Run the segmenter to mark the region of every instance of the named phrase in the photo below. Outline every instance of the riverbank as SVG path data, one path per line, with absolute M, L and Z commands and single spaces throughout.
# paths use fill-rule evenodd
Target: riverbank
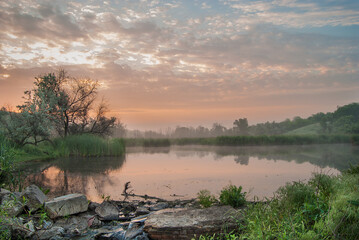
M 13 144 L 0 135 L 0 146 L 6 150 L 13 160 L 14 163 L 18 163 L 37 160 L 38 161 L 58 158 L 61 157 L 77 156 L 81 157 L 102 156 L 123 156 L 125 153 L 125 144 L 123 139 L 116 138 L 108 139 L 92 135 L 74 135 L 63 138 L 56 138 L 51 140 L 51 142 L 43 142 L 35 146 L 30 144 L 20 147 Z
M 162 138 L 158 139 L 126 138 L 124 140 L 126 146 L 160 147 L 164 147 L 172 145 L 204 145 L 227 146 L 260 146 L 283 145 L 298 145 L 321 144 L 331 144 L 342 143 L 357 144 L 359 138 L 358 135 L 292 135 L 294 136 L 286 135 L 265 135 L 263 136 L 222 136 L 210 138 Z
M 73 194 L 63 197 L 45 200 L 46 196 L 38 190 L 25 190 L 21 193 L 2 191 L 0 195 L 2 202 L 0 214 L 0 220 L 3 226 L 11 226 L 11 228 L 1 228 L 2 234 L 21 234 L 24 238 L 37 236 L 41 239 L 49 239 L 55 236 L 59 239 L 112 239 L 170 239 L 162 236 L 175 236 L 179 239 L 191 239 L 196 234 L 196 239 L 319 239 L 357 239 L 357 233 L 359 229 L 359 191 L 357 187 L 359 180 L 359 165 L 344 171 L 340 176 L 330 176 L 322 174 L 314 174 L 308 183 L 298 182 L 289 183 L 278 189 L 273 198 L 263 202 L 246 202 L 244 207 L 240 207 L 235 210 L 231 208 L 221 208 L 223 202 L 214 201 L 204 210 L 200 207 L 201 201 L 194 200 L 186 201 L 165 201 L 161 199 L 126 200 L 118 201 L 106 199 L 101 203 L 88 202 L 85 196 L 80 194 Z M 205 229 L 198 226 L 196 218 L 203 219 L 207 212 L 212 220 L 216 216 L 222 217 L 227 216 L 225 221 Z M 9 205 L 4 199 L 11 200 L 17 199 L 18 203 Z M 40 197 L 31 197 L 31 192 L 36 192 Z M 75 205 L 72 207 L 65 207 L 65 202 Z M 12 206 L 10 211 L 4 206 Z M 227 212 L 230 215 L 219 215 Z

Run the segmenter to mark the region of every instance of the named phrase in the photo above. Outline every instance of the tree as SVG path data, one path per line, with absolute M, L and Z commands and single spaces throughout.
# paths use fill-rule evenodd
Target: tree
M 62 68 L 57 74 L 51 73 L 37 77 L 35 83 L 34 81 L 35 88 L 29 92 L 32 97 L 34 102 L 39 106 L 44 106 L 47 110 L 48 118 L 52 120 L 54 126 L 60 136 L 66 136 L 70 134 L 75 134 L 90 133 L 103 136 L 105 135 L 109 135 L 116 122 L 116 117 L 107 118 L 106 114 L 108 111 L 108 105 L 103 101 L 98 105 L 97 109 L 94 109 L 94 105 L 98 92 L 98 82 L 89 78 L 79 78 L 69 77 L 65 71 Z M 92 118 L 90 113 L 95 110 L 95 116 Z
M 70 134 L 78 134 L 89 133 L 103 136 L 110 135 L 116 124 L 120 127 L 120 123 L 113 117 L 108 118 L 105 114 L 109 111 L 108 105 L 103 99 L 96 109 L 94 106 L 97 95 L 97 90 L 99 85 L 97 81 L 87 78 L 80 79 L 69 77 L 64 70 L 60 70 L 57 74 L 53 73 L 46 74 L 35 78 L 34 89 L 24 92 L 24 104 L 17 107 L 18 111 L 16 112 L 3 108 L 1 120 L 6 136 L 19 145 L 22 146 L 26 144 L 37 144 L 42 141 L 49 141 L 51 135 L 55 131 L 61 136 L 66 136 Z
M 218 123 L 214 123 L 212 126 L 211 130 L 210 131 L 212 136 L 221 136 L 225 135 L 226 129 L 227 131 L 226 127 L 225 127 Z
M 19 112 L 17 113 L 10 110 L 9 107 L 5 112 L 7 113 L 1 119 L 1 123 L 4 129 L 5 135 L 11 140 L 18 145 L 21 146 L 28 144 L 32 144 L 36 145 L 43 141 L 50 141 L 51 129 L 51 120 L 46 113 L 46 110 L 41 106 L 36 106 L 34 102 L 28 102 L 28 105 L 18 106 Z
M 234 124 L 234 129 L 235 133 L 242 135 L 248 135 L 248 122 L 247 118 L 241 118 L 239 119 L 234 121 L 233 126 Z

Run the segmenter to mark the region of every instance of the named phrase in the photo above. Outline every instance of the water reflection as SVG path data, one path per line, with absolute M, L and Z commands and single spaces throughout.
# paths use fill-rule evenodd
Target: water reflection
M 174 194 L 187 197 L 195 197 L 198 190 L 206 188 L 217 193 L 221 188 L 231 182 L 237 185 L 242 185 L 246 190 L 253 189 L 252 194 L 260 197 L 269 196 L 280 186 L 289 181 L 307 180 L 313 171 L 323 171 L 334 174 L 348 167 L 349 163 L 354 164 L 359 164 L 359 148 L 348 145 L 312 145 L 310 146 L 302 146 L 240 147 L 181 146 L 176 146 L 165 148 L 128 148 L 126 157 L 78 158 L 65 158 L 47 162 L 36 162 L 24 167 L 28 175 L 27 179 L 28 183 L 35 183 L 46 189 L 51 189 L 51 195 L 56 196 L 67 193 L 80 192 L 84 193 L 92 200 L 101 202 L 101 195 L 110 196 L 114 199 L 122 199 L 123 184 L 129 180 L 134 187 L 135 193 L 153 195 L 166 198 Z
M 126 158 L 124 157 L 93 157 L 83 158 L 79 157 L 63 158 L 55 160 L 56 161 L 42 163 L 38 162 L 31 166 L 26 166 L 28 176 L 27 177 L 27 181 L 29 184 L 33 183 L 38 185 L 45 189 L 50 189 L 50 196 L 58 196 L 69 193 L 84 193 L 93 196 L 92 199 L 99 201 L 101 196 L 106 193 L 102 190 L 104 185 L 115 186 L 119 183 L 113 181 L 108 175 L 109 171 L 122 168 Z

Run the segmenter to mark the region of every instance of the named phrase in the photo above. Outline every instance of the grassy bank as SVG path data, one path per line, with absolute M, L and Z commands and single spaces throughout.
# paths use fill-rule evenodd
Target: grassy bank
M 93 156 L 122 156 L 125 152 L 125 144 L 123 139 L 107 139 L 92 135 L 74 135 L 63 138 L 57 138 L 52 140 L 52 143 L 48 142 L 44 142 L 36 146 L 32 145 L 26 145 L 22 147 L 18 147 L 1 136 L 0 137 L 0 145 L 6 145 L 14 154 L 14 162 L 22 162 L 34 160 L 45 160 L 59 157 L 78 156 L 84 157 Z
M 346 143 L 359 144 L 359 135 L 277 135 L 269 136 L 265 135 L 263 136 L 225 136 L 209 138 L 194 138 L 152 139 L 125 139 L 125 145 L 128 146 L 157 147 L 163 147 L 173 145 L 206 145 L 229 146 L 250 146 L 273 145 L 295 145 L 318 144 Z
M 238 231 L 221 235 L 207 236 L 202 236 L 199 238 L 203 240 L 216 239 L 254 239 L 343 239 L 358 239 L 359 227 L 359 191 L 358 187 L 359 177 L 359 166 L 357 166 L 339 176 L 331 176 L 320 174 L 314 174 L 308 183 L 298 182 L 289 183 L 279 189 L 275 194 L 274 198 L 265 202 L 247 203 L 247 207 L 243 211 L 245 216 L 243 220 L 238 220 Z
M 85 157 L 90 156 L 119 156 L 125 154 L 125 145 L 123 140 L 115 138 L 113 139 L 105 139 L 97 136 L 91 135 L 75 135 L 64 138 L 58 138 L 53 141 L 54 153 L 56 157 L 65 156 L 81 156 Z
M 272 136 L 227 136 L 217 137 L 215 141 L 215 145 L 235 146 L 256 145 L 295 145 L 316 144 L 321 144 L 344 143 L 352 143 L 352 135 L 290 135 L 274 135 Z

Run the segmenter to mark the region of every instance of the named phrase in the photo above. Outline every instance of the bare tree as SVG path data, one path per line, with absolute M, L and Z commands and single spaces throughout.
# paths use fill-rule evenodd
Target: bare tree
M 23 105 L 17 106 L 18 114 L 9 110 L 6 117 L 0 118 L 8 136 L 16 142 L 21 145 L 28 143 L 32 143 L 36 144 L 41 141 L 48 140 L 52 131 L 55 129 L 60 136 L 66 136 L 70 134 L 76 134 L 89 133 L 104 136 L 110 134 L 117 121 L 115 117 L 107 117 L 106 115 L 109 110 L 108 105 L 103 99 L 95 110 L 95 103 L 98 93 L 99 83 L 95 80 L 88 78 L 76 78 L 68 76 L 65 70 L 61 69 L 56 73 L 49 73 L 35 78 L 34 86 L 33 90 L 25 91 L 25 101 Z

